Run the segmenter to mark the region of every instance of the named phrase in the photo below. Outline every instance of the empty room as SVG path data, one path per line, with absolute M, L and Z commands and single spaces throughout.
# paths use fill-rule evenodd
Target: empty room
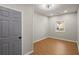
M 71 1 L 72 0 L 0 0 L 0 58 L 3 59 L 79 59 L 79 1 L 75 0 Z
M 40 4 L 38 5 L 34 5 L 34 15 L 33 19 L 34 17 L 33 22 L 33 53 L 31 54 L 36 55 L 77 55 L 79 54 L 78 52 L 79 48 L 78 50 L 79 46 L 79 5 L 75 4 L 48 4 L 44 5 Z
M 79 55 L 79 5 L 77 4 L 0 4 L 0 55 Z

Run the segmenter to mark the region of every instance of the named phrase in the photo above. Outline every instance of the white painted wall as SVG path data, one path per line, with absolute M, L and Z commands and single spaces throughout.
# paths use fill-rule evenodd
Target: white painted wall
M 78 8 L 77 15 L 77 36 L 78 42 L 77 40 L 78 46 L 78 52 L 79 50 L 79 10 Z
M 17 4 L 11 5 L 12 4 L 8 5 L 4 4 L 5 5 L 0 5 L 1 6 L 7 7 L 15 10 L 23 12 L 22 13 L 22 54 L 25 54 L 32 50 L 32 39 L 35 41 L 39 39 L 44 38 L 48 36 L 48 32 L 49 34 L 49 36 L 60 38 L 69 39 L 75 41 L 76 41 L 77 37 L 76 38 L 77 34 L 77 19 L 75 18 L 77 18 L 76 14 L 68 14 L 59 16 L 51 17 L 49 20 L 47 17 L 40 15 L 36 14 L 35 13 L 33 18 L 33 9 L 32 5 L 15 5 Z M 66 32 L 62 33 L 56 33 L 54 29 L 54 26 L 55 20 L 64 20 L 66 23 Z M 79 11 L 78 14 L 79 16 Z M 48 25 L 49 23 L 49 27 Z
M 25 54 L 32 50 L 32 44 L 33 34 L 32 36 L 33 32 L 33 9 L 32 5 L 24 5 L 20 4 L 22 5 L 16 4 L 14 4 L 10 5 L 12 4 L 8 4 L 6 5 L 5 3 L 4 5 L 0 5 L 1 6 L 5 7 L 19 11 L 23 12 L 22 13 L 22 54 Z
M 66 40 L 69 39 L 67 40 L 77 41 L 77 13 L 69 13 L 71 14 L 66 14 L 58 16 L 54 16 L 49 18 L 49 28 L 50 26 L 49 32 L 50 32 L 49 36 L 52 37 L 66 39 Z M 55 21 L 57 20 L 64 20 L 65 22 L 65 32 L 55 32 Z
M 42 39 L 47 37 L 48 29 L 48 18 L 45 16 L 44 16 L 34 13 L 34 15 L 33 19 L 34 17 L 33 22 L 33 41 L 38 41 L 36 40 Z

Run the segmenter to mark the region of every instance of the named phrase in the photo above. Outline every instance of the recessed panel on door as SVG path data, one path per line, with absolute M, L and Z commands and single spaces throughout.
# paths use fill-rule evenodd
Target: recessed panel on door
M 18 37 L 21 37 L 21 13 L 17 11 L 3 7 L 0 7 L 0 55 L 21 55 L 22 51 L 21 49 L 22 49 L 21 45 L 22 46 L 21 42 L 21 38 Z M 16 15 L 16 16 L 15 17 L 15 15 Z

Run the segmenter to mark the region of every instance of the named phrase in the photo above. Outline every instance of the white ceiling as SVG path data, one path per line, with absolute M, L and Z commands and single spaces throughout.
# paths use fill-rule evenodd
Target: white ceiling
M 46 16 L 51 16 L 60 15 L 66 13 L 78 12 L 77 11 L 79 7 L 79 4 L 55 4 L 54 7 L 49 10 L 44 8 L 45 7 L 41 7 L 44 5 L 40 4 L 36 4 L 38 5 L 34 5 L 34 9 L 35 13 L 36 13 Z M 68 11 L 66 12 L 63 11 Z

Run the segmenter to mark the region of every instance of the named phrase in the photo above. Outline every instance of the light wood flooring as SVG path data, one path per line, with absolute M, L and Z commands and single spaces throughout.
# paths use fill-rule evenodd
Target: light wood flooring
M 78 52 L 77 43 L 73 42 L 69 42 L 67 41 L 61 40 L 50 38 L 46 38 L 46 39 L 39 41 L 35 43 L 34 44 L 34 53 L 33 51 L 32 55 L 78 55 Z

